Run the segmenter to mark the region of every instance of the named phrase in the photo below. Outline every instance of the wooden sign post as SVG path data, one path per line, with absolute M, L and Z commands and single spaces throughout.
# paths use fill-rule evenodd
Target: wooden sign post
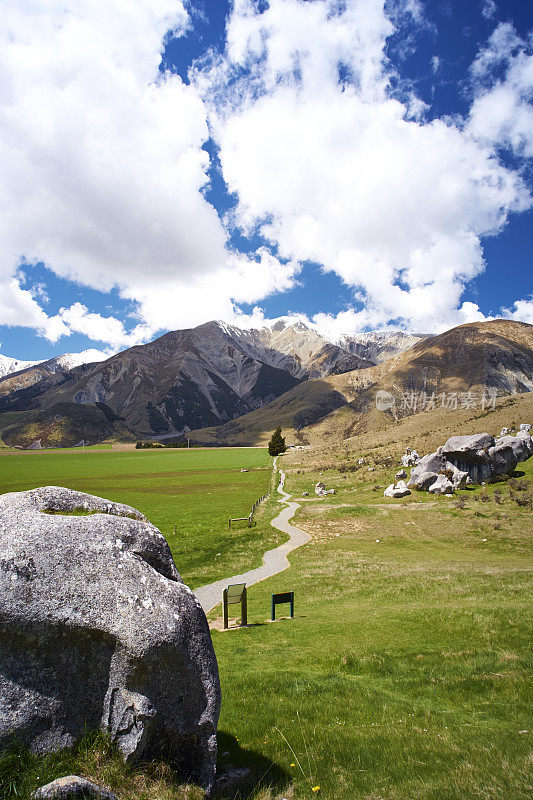
M 247 593 L 246 584 L 241 584 L 230 585 L 225 589 L 223 591 L 223 626 L 225 630 L 229 627 L 228 618 L 228 606 L 231 604 L 240 604 L 241 608 L 241 625 L 247 625 Z
M 291 591 L 283 593 L 275 593 L 271 595 L 271 620 L 275 622 L 275 611 L 276 605 L 290 603 L 290 617 L 293 618 L 294 616 L 294 591 Z

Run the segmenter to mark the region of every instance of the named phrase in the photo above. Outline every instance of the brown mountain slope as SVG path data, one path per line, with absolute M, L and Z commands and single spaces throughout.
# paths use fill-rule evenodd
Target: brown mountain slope
M 451 412 L 438 406 L 434 409 L 418 412 L 398 420 L 382 420 L 382 424 L 374 430 L 340 441 L 333 436 L 325 436 L 320 443 L 299 454 L 298 459 L 304 467 L 320 464 L 321 468 L 329 464 L 338 464 L 339 458 L 347 454 L 353 457 L 368 457 L 369 461 L 390 456 L 398 458 L 405 452 L 406 446 L 415 449 L 422 455 L 433 452 L 451 436 L 485 432 L 498 436 L 503 427 L 517 428 L 523 422 L 533 423 L 533 392 L 497 397 L 494 407 L 461 409 Z M 381 481 L 376 467 L 376 482 Z
M 122 441 L 133 441 L 134 437 L 122 419 L 103 403 L 92 405 L 83 405 L 71 403 L 59 403 L 49 408 L 36 412 L 3 432 L 3 439 L 7 445 L 21 447 L 69 447 L 78 445 L 82 440 L 87 444 L 94 444 L 112 438 Z
M 413 407 L 412 398 L 433 398 L 437 406 L 454 393 L 477 393 L 475 402 L 480 403 L 482 390 L 490 390 L 502 395 L 530 392 L 533 388 L 533 326 L 505 319 L 464 325 L 417 343 L 406 351 L 373 367 L 305 383 L 260 409 L 223 426 L 192 432 L 191 436 L 198 441 L 250 444 L 265 442 L 278 423 L 287 431 L 287 442 L 307 441 L 318 444 L 332 437 L 337 441 L 372 430 L 421 410 Z M 376 408 L 376 394 L 379 390 L 390 393 L 396 402 L 384 412 Z M 463 400 L 457 396 L 458 407 Z

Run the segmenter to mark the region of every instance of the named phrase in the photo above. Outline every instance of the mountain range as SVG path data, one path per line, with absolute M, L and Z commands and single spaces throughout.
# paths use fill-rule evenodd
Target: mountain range
M 436 406 L 448 403 L 450 411 L 464 403 L 463 394 L 470 393 L 470 402 L 480 403 L 484 391 L 488 396 L 526 393 L 533 391 L 533 325 L 507 320 L 495 320 L 459 326 L 439 335 L 418 341 L 411 347 L 373 366 L 342 374 L 306 381 L 262 408 L 224 425 L 190 432 L 193 440 L 207 444 L 259 444 L 267 441 L 273 428 L 280 424 L 288 436 L 287 441 L 317 444 L 330 440 L 341 441 L 420 411 L 420 403 L 432 399 Z M 394 398 L 394 404 L 386 410 L 379 410 L 376 404 L 376 395 L 381 390 Z
M 150 437 L 179 435 L 192 429 L 226 422 L 258 408 L 306 380 L 366 367 L 375 363 L 364 357 L 365 348 L 371 348 L 373 353 L 379 353 L 381 348 L 406 347 L 405 334 L 385 338 L 380 336 L 345 342 L 343 347 L 330 342 L 300 322 L 278 320 L 274 325 L 260 329 L 244 330 L 218 322 L 210 322 L 195 328 L 170 332 L 148 344 L 136 346 L 95 364 L 81 364 L 82 358 L 61 357 L 29 367 L 0 379 L 0 411 L 34 411 L 67 402 L 85 405 L 105 402 L 139 436 Z
M 125 438 L 169 438 L 187 434 L 200 443 L 251 444 L 260 443 L 280 423 L 295 441 L 319 440 L 331 430 L 343 438 L 383 419 L 375 404 L 376 390 L 392 393 L 457 391 L 480 387 L 515 393 L 533 390 L 533 325 L 503 320 L 460 326 L 436 337 L 398 332 L 371 332 L 331 342 L 300 322 L 280 320 L 271 326 L 247 331 L 215 321 L 190 329 L 170 332 L 148 344 L 133 347 L 97 363 L 79 364 L 41 362 L 0 379 L 0 425 L 4 441 L 26 445 L 39 438 L 46 443 L 74 444 L 76 437 L 93 440 L 110 436 Z M 386 412 L 392 419 L 408 412 L 399 402 Z M 85 437 L 84 413 L 91 433 Z

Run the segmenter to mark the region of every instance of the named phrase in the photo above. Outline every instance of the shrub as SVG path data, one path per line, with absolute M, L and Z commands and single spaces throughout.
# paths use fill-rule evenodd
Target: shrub
M 285 438 L 281 436 L 281 427 L 278 426 L 272 435 L 271 439 L 268 445 L 268 451 L 271 456 L 276 456 L 286 451 Z
M 519 507 L 532 507 L 532 495 L 524 493 L 522 494 L 518 494 L 513 498 Z

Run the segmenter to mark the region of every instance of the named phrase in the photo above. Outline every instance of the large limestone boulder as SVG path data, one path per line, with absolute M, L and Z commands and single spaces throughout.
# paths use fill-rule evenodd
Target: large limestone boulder
M 205 615 L 193 592 L 181 581 L 166 540 L 154 525 L 134 508 L 64 488 L 47 487 L 24 492 L 0 495 L 0 748 L 15 738 L 38 752 L 50 752 L 72 744 L 87 729 L 104 728 L 129 762 L 162 750 L 177 757 L 186 776 L 209 787 L 214 781 L 216 754 L 216 730 L 220 706 L 220 691 L 217 664 Z M 99 512 L 83 516 L 66 516 L 63 512 Z
M 428 489 L 429 493 L 436 494 L 450 494 L 454 493 L 455 489 L 453 484 L 446 475 L 442 474 L 437 476 L 436 480 L 432 482 Z
M 516 438 L 505 434 L 505 436 L 495 441 L 495 445 L 489 448 L 488 454 L 491 460 L 492 474 L 493 477 L 505 474 L 509 474 L 516 468 L 518 461 L 514 451 L 513 445 Z
M 428 490 L 432 483 L 436 480 L 438 476 L 446 467 L 446 458 L 439 452 L 424 456 L 420 459 L 415 467 L 411 471 L 410 478 L 407 485 L 411 488 L 415 488 L 419 490 Z
M 471 455 L 479 453 L 481 451 L 486 451 L 489 447 L 494 445 L 494 437 L 487 433 L 481 433 L 472 435 L 456 436 L 450 437 L 442 448 L 442 452 L 447 455 L 452 454 L 460 454 Z
M 471 435 L 450 437 L 441 449 L 446 461 L 462 472 L 467 472 L 471 482 L 478 484 L 484 481 L 490 481 L 493 471 L 489 454 L 489 450 L 495 445 L 494 437 L 487 433 L 480 433 Z
M 533 453 L 533 440 L 529 431 L 525 429 L 519 431 L 514 438 L 515 440 L 515 445 L 513 446 L 513 450 L 519 462 L 527 460 Z
M 408 486 L 441 494 L 441 486 L 447 486 L 444 481 L 450 482 L 451 490 L 462 488 L 468 484 L 478 484 L 495 480 L 503 475 L 512 473 L 519 462 L 527 460 L 533 453 L 533 441 L 528 430 L 522 429 L 514 436 L 506 435 L 496 440 L 488 433 L 452 437 L 434 453 L 423 457 L 412 470 Z

